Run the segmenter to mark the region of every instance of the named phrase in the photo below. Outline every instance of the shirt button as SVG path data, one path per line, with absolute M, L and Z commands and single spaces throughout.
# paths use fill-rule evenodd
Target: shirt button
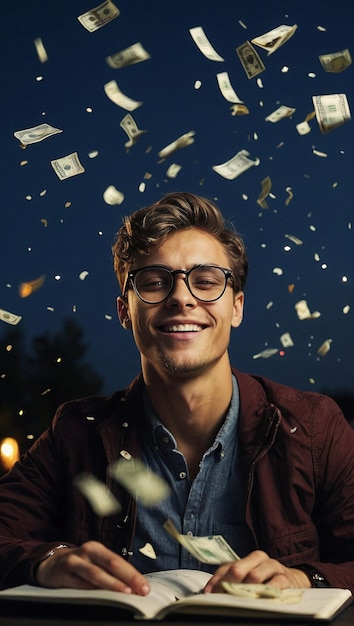
M 185 479 L 187 475 L 186 472 L 183 471 L 179 473 L 179 478 L 181 479 Z
M 191 531 L 187 531 L 186 535 L 189 536 L 193 536 L 193 532 Z
M 169 439 L 168 436 L 164 435 L 161 440 L 162 440 L 163 443 L 167 444 L 169 443 Z

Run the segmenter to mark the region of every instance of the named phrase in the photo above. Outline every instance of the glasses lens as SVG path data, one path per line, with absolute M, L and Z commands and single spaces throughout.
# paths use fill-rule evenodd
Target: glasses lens
M 152 303 L 157 303 L 163 300 L 167 295 L 171 287 L 172 281 L 172 277 L 169 271 L 163 268 L 146 268 L 138 272 L 135 277 L 135 286 L 141 298 L 146 301 Z
M 227 280 L 225 274 L 221 268 L 215 267 L 209 267 L 194 268 L 189 275 L 189 283 L 192 294 L 197 298 L 206 302 L 218 299 L 224 292 Z

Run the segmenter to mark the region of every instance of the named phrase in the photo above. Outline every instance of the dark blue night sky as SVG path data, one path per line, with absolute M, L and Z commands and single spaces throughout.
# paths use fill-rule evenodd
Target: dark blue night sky
M 231 360 L 237 368 L 263 375 L 300 388 L 334 393 L 340 390 L 353 391 L 354 372 L 353 329 L 353 120 L 323 135 L 315 118 L 310 121 L 311 132 L 301 136 L 295 127 L 313 110 L 312 95 L 345 94 L 353 110 L 353 64 L 341 73 L 325 72 L 318 57 L 348 48 L 353 55 L 354 24 L 352 3 L 271 0 L 244 3 L 227 0 L 114 0 L 121 14 L 96 32 L 88 32 L 76 18 L 97 5 L 89 0 L 20 0 L 7 4 L 1 20 L 1 117 L 0 131 L 2 207 L 0 213 L 0 308 L 23 317 L 20 323 L 27 337 L 58 329 L 65 317 L 76 316 L 90 345 L 89 360 L 104 379 L 107 394 L 128 383 L 139 369 L 139 357 L 130 334 L 121 328 L 116 317 L 115 298 L 120 293 L 112 268 L 110 247 L 123 216 L 173 190 L 186 190 L 212 198 L 246 239 L 250 263 L 244 323 L 232 335 Z M 236 47 L 282 24 L 298 25 L 295 34 L 271 56 L 259 47 L 255 47 L 266 68 L 257 78 L 248 79 L 235 51 Z M 124 94 L 144 104 L 130 112 L 139 128 L 146 131 L 129 150 L 125 147 L 128 137 L 119 124 L 128 111 L 109 100 L 103 86 L 114 79 Z M 229 159 L 244 149 L 257 164 L 233 180 L 223 178 L 211 168 Z M 119 69 L 112 69 L 105 58 L 138 42 L 149 52 L 150 59 Z M 47 123 L 64 131 L 22 149 L 13 132 Z M 249 115 L 231 115 L 231 104 L 221 95 L 215 75 L 227 71 L 233 88 L 249 110 Z M 50 161 L 77 151 L 85 173 L 60 181 Z M 188 31 L 199 25 L 224 61 L 214 62 L 203 56 Z M 194 131 L 194 142 L 161 161 L 157 153 L 165 146 L 189 131 Z M 28 298 L 19 297 L 18 285 L 45 275 L 45 284 Z M 282 104 L 296 109 L 292 116 L 273 123 L 264 119 Z M 267 209 L 257 204 L 262 182 L 268 175 L 273 183 Z M 102 196 L 111 184 L 125 195 L 121 205 L 107 205 Z M 305 299 L 311 312 L 321 312 L 318 318 L 299 320 L 294 304 Z M 40 36 L 49 59 L 41 64 L 33 42 Z M 173 162 L 182 166 L 175 179 L 168 178 L 166 171 Z M 253 358 L 267 348 L 278 349 L 271 358 Z M 290 332 L 294 346 L 284 347 L 279 337 Z M 316 351 L 328 339 L 330 350 L 322 357 Z M 0 320 L 0 335 L 9 327 Z

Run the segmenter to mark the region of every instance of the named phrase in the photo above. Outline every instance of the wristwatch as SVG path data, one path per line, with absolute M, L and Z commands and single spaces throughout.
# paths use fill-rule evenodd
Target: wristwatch
M 317 570 L 309 565 L 302 564 L 294 567 L 303 571 L 308 577 L 310 581 L 313 588 L 326 588 L 330 587 L 329 583 L 321 573 Z

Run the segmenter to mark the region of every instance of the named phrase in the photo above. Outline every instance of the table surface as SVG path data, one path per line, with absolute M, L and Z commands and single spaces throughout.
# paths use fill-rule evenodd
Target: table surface
M 161 625 L 168 623 L 174 626 L 189 626 L 202 625 L 225 626 L 230 625 L 245 626 L 313 626 L 329 622 L 300 620 L 259 619 L 229 618 L 209 618 L 194 616 L 185 616 L 185 620 L 179 616 L 170 617 L 162 622 L 133 620 L 125 612 L 117 612 L 117 609 L 109 607 L 54 605 L 35 605 L 26 603 L 26 607 L 21 603 L 0 603 L 0 626 L 114 626 L 146 626 L 150 624 Z M 354 604 L 346 609 L 335 619 L 329 623 L 333 626 L 354 626 Z

